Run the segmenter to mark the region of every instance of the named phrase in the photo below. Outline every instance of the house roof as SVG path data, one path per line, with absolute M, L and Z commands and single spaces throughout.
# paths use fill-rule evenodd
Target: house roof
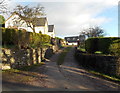
M 47 20 L 47 18 L 46 17 L 42 17 L 40 18 L 36 18 L 34 19 L 27 18 L 27 21 L 33 21 L 33 20 L 37 23 L 34 24 L 37 26 L 45 26 L 45 24 Z M 6 21 L 10 19 L 12 16 L 17 15 L 21 18 L 25 19 L 24 18 L 26 17 L 23 17 L 16 13 L 13 13 Z
M 5 22 L 10 19 L 13 15 L 19 15 L 17 13 L 13 13 L 9 18 L 8 17 L 6 21 L 5 19 Z
M 38 26 L 45 26 L 46 20 L 47 20 L 45 16 L 44 18 L 37 18 L 36 23 L 35 25 Z
M 54 26 L 55 25 L 48 25 L 48 32 L 53 32 Z

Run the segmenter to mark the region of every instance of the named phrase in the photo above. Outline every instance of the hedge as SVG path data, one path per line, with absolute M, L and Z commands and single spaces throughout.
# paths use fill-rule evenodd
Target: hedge
M 112 43 L 114 44 L 111 44 L 109 50 L 110 48 L 110 53 L 114 55 L 120 56 L 120 39 L 116 40 Z
M 26 30 L 21 30 L 9 28 L 0 28 L 1 29 L 0 31 L 2 31 L 2 45 L 5 46 L 13 45 L 18 47 L 19 48 L 26 48 L 33 47 L 31 48 L 41 47 L 50 46 L 50 38 L 51 40 L 50 36 L 45 34 L 39 33 L 26 32 Z
M 93 53 L 98 50 L 98 45 L 97 41 L 98 43 L 98 38 L 90 38 L 86 40 L 85 43 L 85 48 L 88 53 Z
M 113 44 L 115 40 L 120 39 L 119 37 L 98 37 L 100 38 L 96 37 L 98 38 L 88 38 L 85 42 L 85 48 L 88 53 L 95 53 L 96 51 L 100 51 L 104 54 L 109 54 L 110 52 L 110 48 L 108 48 L 112 45 L 110 44 Z
M 117 37 L 108 37 L 104 38 L 99 38 L 98 45 L 98 51 L 100 51 L 104 53 L 105 54 L 109 54 L 110 52 L 109 48 L 112 43 L 116 40 L 120 38 Z
M 10 45 L 14 44 L 14 41 L 18 38 L 15 38 L 16 34 L 16 30 L 14 29 L 10 29 L 6 28 L 5 30 L 5 28 L 1 28 L 2 30 L 1 29 L 2 33 L 2 37 L 3 43 L 2 41 L 3 45 Z
M 38 33 L 33 33 L 31 34 L 31 38 L 32 40 L 30 42 L 30 47 L 34 47 L 33 48 L 37 47 L 41 47 L 42 48 L 47 46 L 51 46 L 50 41 L 51 39 L 49 35 Z

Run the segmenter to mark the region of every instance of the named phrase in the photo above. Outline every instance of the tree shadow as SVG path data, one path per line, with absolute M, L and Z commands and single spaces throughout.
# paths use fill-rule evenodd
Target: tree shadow
M 61 66 L 61 69 L 60 70 L 63 74 L 64 75 L 67 77 L 67 76 L 71 78 L 69 78 L 70 81 L 70 79 L 74 81 L 75 79 L 76 81 L 76 77 L 82 78 L 81 77 L 83 78 L 84 81 L 84 79 L 90 81 L 90 82 L 85 82 L 87 81 L 83 82 L 89 85 L 91 81 L 91 83 L 94 85 L 95 89 L 99 90 L 103 90 L 106 91 L 111 90 L 118 91 L 120 87 L 119 84 L 111 82 L 107 80 L 106 80 L 94 75 L 94 74 L 88 72 L 82 68 L 79 68 L 67 66 Z M 78 80 L 81 84 L 80 79 L 78 79 Z
M 46 88 L 44 87 L 42 87 L 30 85 L 21 83 L 18 83 L 14 82 L 16 83 L 7 81 L 2 81 L 2 90 L 5 91 L 42 91 L 42 90 Z
M 53 49 L 49 47 L 48 48 L 45 52 L 44 58 L 46 59 L 50 59 L 54 53 L 53 54 Z

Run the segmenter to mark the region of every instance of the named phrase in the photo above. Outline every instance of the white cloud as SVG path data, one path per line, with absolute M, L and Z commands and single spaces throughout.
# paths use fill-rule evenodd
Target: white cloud
M 113 6 L 115 6 L 110 3 L 109 4 L 105 2 L 104 4 L 98 0 L 100 2 L 90 2 L 85 3 L 85 1 L 81 3 L 41 3 L 45 6 L 47 15 L 48 17 L 49 23 L 55 24 L 56 28 L 56 34 L 59 36 L 74 35 L 78 35 L 81 29 L 89 26 L 96 25 L 100 25 L 104 23 L 108 22 L 112 19 L 111 18 L 107 18 L 103 16 L 101 17 L 96 17 L 97 15 L 106 9 L 111 7 Z
M 17 2 L 79 2 L 87 4 L 92 3 L 103 3 L 109 5 L 116 5 L 117 4 L 119 0 L 18 0 L 20 1 L 17 0 Z M 16 0 L 11 0 L 14 1 L 16 2 Z
M 55 28 L 57 36 L 75 35 L 78 35 L 81 29 L 92 25 L 100 25 L 111 20 L 111 18 L 107 18 L 103 16 L 101 17 L 97 17 L 97 15 L 101 13 L 106 9 L 110 8 L 117 5 L 118 4 L 118 0 L 22 0 L 19 2 L 40 2 L 45 8 L 46 13 L 48 18 L 49 24 L 54 24 L 56 28 Z M 17 4 L 16 3 L 15 1 L 14 3 L 9 6 L 11 7 Z M 19 3 L 18 0 L 17 3 Z M 16 0 L 12 0 L 14 1 Z

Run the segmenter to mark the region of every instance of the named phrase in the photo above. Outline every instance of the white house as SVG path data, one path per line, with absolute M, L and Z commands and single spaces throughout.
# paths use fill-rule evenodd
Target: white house
M 80 36 L 76 36 L 66 37 L 64 38 L 66 42 L 67 45 L 78 45 L 83 42 L 85 41 L 85 36 L 83 35 L 78 35 Z
M 78 43 L 78 38 L 80 37 L 76 36 L 71 36 L 73 37 L 65 37 L 66 44 L 69 45 L 77 45 Z
M 5 28 L 13 28 L 24 29 L 29 32 L 33 32 L 33 30 L 28 26 L 27 25 L 25 21 L 24 20 L 20 20 L 20 16 L 18 14 L 14 13 L 5 21 Z M 49 29 L 47 18 L 45 17 L 40 17 L 42 18 L 37 18 L 37 21 L 34 22 L 36 22 L 35 25 L 35 32 L 37 33 L 42 32 L 42 34 L 46 34 L 49 35 L 54 38 L 55 36 L 54 27 L 52 30 L 51 27 Z

